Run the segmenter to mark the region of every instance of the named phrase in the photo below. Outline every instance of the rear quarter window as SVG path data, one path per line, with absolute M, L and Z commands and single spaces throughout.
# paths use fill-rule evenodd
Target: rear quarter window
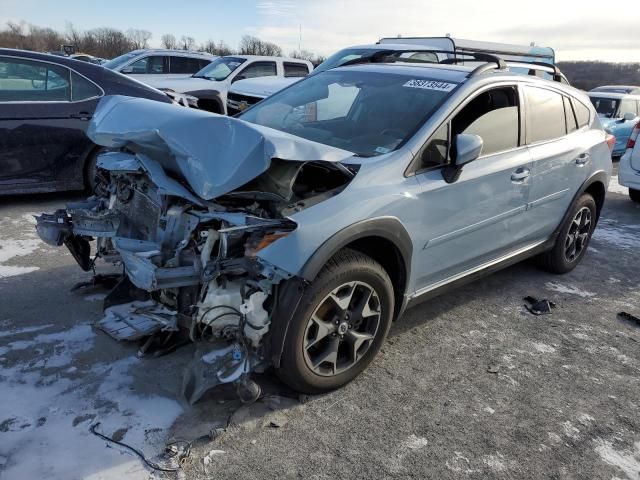
M 590 109 L 586 106 L 580 101 L 576 99 L 572 98 L 571 101 L 576 117 L 579 129 L 590 124 L 590 118 L 591 116 Z
M 526 133 L 527 143 L 534 143 L 558 138 L 563 136 L 567 133 L 566 126 L 565 113 L 562 95 L 554 91 L 536 87 L 526 86 L 525 90 L 526 104 L 527 108 L 526 115 Z
M 101 96 L 103 91 L 99 87 L 80 75 L 72 71 L 71 78 L 71 97 L 72 101 L 80 101 Z

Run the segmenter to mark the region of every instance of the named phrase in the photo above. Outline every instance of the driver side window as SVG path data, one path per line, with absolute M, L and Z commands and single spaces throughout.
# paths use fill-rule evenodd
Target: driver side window
M 483 140 L 482 157 L 514 148 L 519 147 L 520 127 L 519 98 L 517 88 L 509 86 L 488 90 L 476 96 L 451 119 L 439 128 L 424 146 L 419 155 L 419 162 L 415 171 L 437 168 L 447 165 L 455 152 L 452 146 L 457 135 L 462 133 L 479 135 Z

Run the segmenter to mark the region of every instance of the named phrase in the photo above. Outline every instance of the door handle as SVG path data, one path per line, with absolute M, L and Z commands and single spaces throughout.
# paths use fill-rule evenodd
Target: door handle
M 580 154 L 575 160 L 575 164 L 579 166 L 583 166 L 584 165 L 588 162 L 590 158 L 590 154 L 585 152 L 585 153 Z
M 76 114 L 72 114 L 71 113 L 70 118 L 76 119 L 85 120 L 85 121 L 90 120 L 91 116 L 92 115 L 88 112 L 83 111 Z
M 527 168 L 521 167 L 517 169 L 512 173 L 511 178 L 512 182 L 520 183 L 524 182 L 525 179 L 529 177 L 531 171 Z

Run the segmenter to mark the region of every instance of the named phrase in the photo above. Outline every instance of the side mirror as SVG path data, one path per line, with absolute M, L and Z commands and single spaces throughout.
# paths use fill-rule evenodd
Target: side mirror
M 629 112 L 628 112 L 624 114 L 622 118 L 623 121 L 630 121 L 634 120 L 637 116 L 636 114 Z
M 125 67 L 120 70 L 120 73 L 125 74 L 129 74 L 133 73 L 133 67 L 129 66 Z
M 455 138 L 455 155 L 454 164 L 447 167 L 443 170 L 443 176 L 447 183 L 453 183 L 458 179 L 464 165 L 477 159 L 481 155 L 483 144 L 483 140 L 480 136 L 473 134 L 458 134 Z
M 473 134 L 458 134 L 455 140 L 456 152 L 455 163 L 456 167 L 460 167 L 478 158 L 481 153 L 483 145 L 483 140 L 480 136 Z

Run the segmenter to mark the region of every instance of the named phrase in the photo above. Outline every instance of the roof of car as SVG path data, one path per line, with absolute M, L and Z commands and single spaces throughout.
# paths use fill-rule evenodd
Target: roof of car
M 605 98 L 615 99 L 630 98 L 640 100 L 640 95 L 631 94 L 625 93 L 614 92 L 604 91 L 595 91 L 591 90 L 593 91 L 586 92 L 588 96 L 592 97 Z
M 75 59 L 71 57 L 36 52 L 16 49 L 0 48 L 0 55 L 4 55 L 36 60 L 46 61 L 56 63 L 78 70 L 103 69 L 101 65 L 94 64 Z
M 283 61 L 291 62 L 295 62 L 307 64 L 311 63 L 307 60 L 289 57 L 277 56 L 267 56 L 253 55 L 235 54 L 231 54 L 221 58 L 229 57 L 234 58 L 240 58 L 250 60 L 272 60 L 279 59 Z
M 602 86 L 596 87 L 591 90 L 593 92 L 597 92 L 608 91 L 612 93 L 633 93 L 640 92 L 640 86 L 624 85 L 604 85 Z
M 410 51 L 433 51 L 435 47 L 430 47 L 425 45 L 413 44 L 409 43 L 405 44 L 395 43 L 386 43 L 382 44 L 376 43 L 377 44 L 372 44 L 356 45 L 344 48 L 343 50 L 359 49 L 364 50 L 380 50 L 403 51 L 407 50 Z
M 156 49 L 150 48 L 148 49 L 139 49 L 128 52 L 130 54 L 137 55 L 145 53 L 165 53 L 174 55 L 185 56 L 197 56 L 216 57 L 216 56 L 207 52 L 201 51 L 184 50 L 176 49 Z

